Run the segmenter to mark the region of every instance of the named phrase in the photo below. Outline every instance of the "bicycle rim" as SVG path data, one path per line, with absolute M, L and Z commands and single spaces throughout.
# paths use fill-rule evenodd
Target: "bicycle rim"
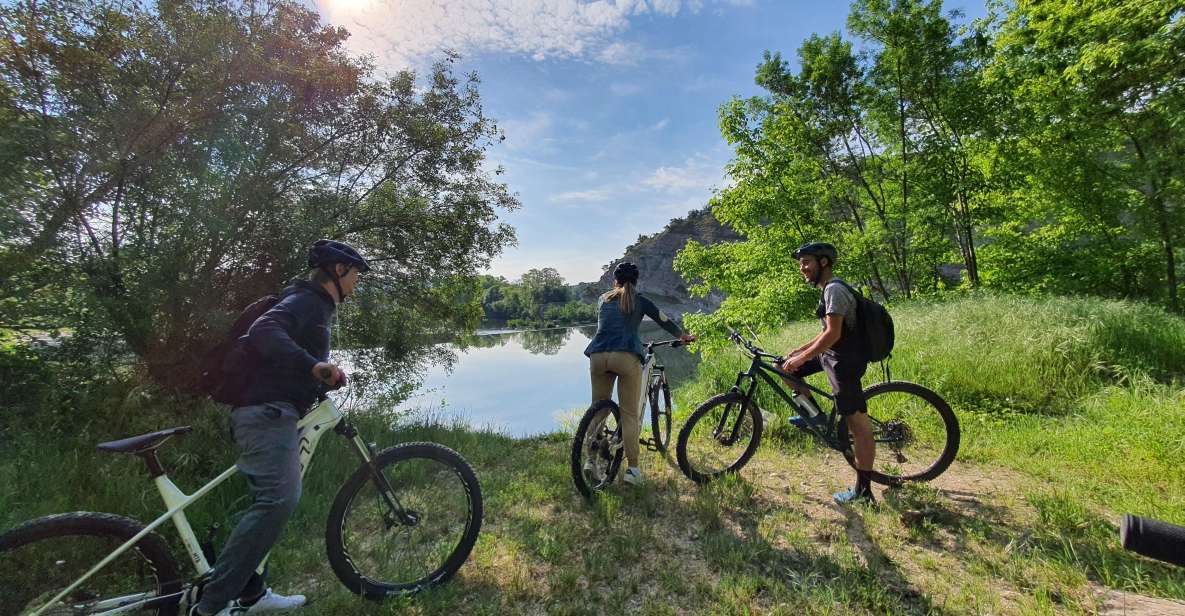
M 949 407 L 935 394 L 915 384 L 903 382 L 890 382 L 868 388 L 865 395 L 875 444 L 874 479 L 881 483 L 891 484 L 909 480 L 929 480 L 941 474 L 953 460 L 958 449 L 959 435 L 957 421 Z
M 587 497 L 611 485 L 617 476 L 624 453 L 619 417 L 614 404 L 600 404 L 592 406 L 582 420 L 575 437 L 572 465 L 572 470 L 576 486 L 581 493 Z
M 371 598 L 413 593 L 446 580 L 463 564 L 473 546 L 481 524 L 481 498 L 475 475 L 461 457 L 440 445 L 414 444 L 398 447 L 379 455 L 374 464 L 391 487 L 390 499 L 386 498 L 367 468 L 363 467 L 342 489 L 331 513 L 328 540 L 331 562 L 340 579 L 353 591 Z
M 0 538 L 0 615 L 31 615 L 130 538 L 135 532 L 115 533 L 105 528 L 103 518 L 97 521 L 77 516 L 55 516 L 20 527 Z M 134 547 L 122 554 L 42 614 L 53 616 L 97 614 L 123 607 L 130 614 L 156 614 L 163 616 L 176 614 L 176 601 L 169 600 L 168 605 L 152 605 L 151 600 L 180 590 L 172 564 L 153 563 L 153 557 Z M 169 557 L 165 554 L 156 556 L 162 560 Z
M 761 418 L 755 407 L 743 408 L 743 398 L 738 394 L 725 394 L 716 397 L 703 404 L 694 412 L 680 432 L 677 447 L 677 456 L 681 470 L 692 480 L 701 483 L 725 473 L 736 472 L 748 462 L 759 444 L 761 428 Z
M 649 402 L 651 406 L 651 426 L 654 443 L 657 450 L 661 453 L 666 453 L 670 442 L 672 423 L 672 419 L 669 389 L 660 379 L 656 379 L 649 392 Z

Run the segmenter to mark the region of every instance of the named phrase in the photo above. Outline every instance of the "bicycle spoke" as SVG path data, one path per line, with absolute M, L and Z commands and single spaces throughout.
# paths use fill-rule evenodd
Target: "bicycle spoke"
M 739 401 L 721 401 L 721 402 L 697 412 L 683 429 L 679 452 L 681 465 L 686 464 L 686 470 L 706 478 L 739 468 L 752 453 L 756 431 L 752 411 L 744 409 Z
M 32 614 L 118 546 L 122 542 L 114 538 L 95 536 L 64 536 L 37 541 L 0 554 L 0 614 Z M 90 614 L 139 603 L 158 596 L 155 574 L 149 563 L 132 550 L 94 575 L 60 602 L 43 613 L 49 615 Z M 151 611 L 142 609 L 131 613 Z
M 370 481 L 360 490 L 346 516 L 343 531 L 343 543 L 348 554 L 359 571 L 368 577 L 390 583 L 412 583 L 427 577 L 448 558 L 460 543 L 470 520 L 469 498 L 463 482 L 450 467 L 428 458 L 412 458 L 388 466 L 381 470 L 395 494 L 391 501 L 397 503 L 402 511 L 393 511 L 374 481 Z
M 904 392 L 886 392 L 869 399 L 868 404 L 869 417 L 873 420 L 873 433 L 876 449 L 874 468 L 885 475 L 894 476 L 907 476 L 923 473 L 940 458 L 946 445 L 946 429 L 940 414 L 923 398 Z

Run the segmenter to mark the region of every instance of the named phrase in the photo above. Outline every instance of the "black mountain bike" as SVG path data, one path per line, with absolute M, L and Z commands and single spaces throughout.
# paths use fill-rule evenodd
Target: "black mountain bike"
M 760 444 L 763 427 L 763 415 L 754 398 L 759 382 L 764 380 L 803 420 L 798 427 L 839 452 L 854 466 L 851 440 L 845 423 L 835 410 L 833 395 L 781 370 L 782 357 L 767 353 L 730 329 L 730 340 L 745 349 L 753 360 L 749 369 L 738 374 L 735 384 L 728 392 L 711 398 L 693 412 L 680 432 L 676 448 L 678 464 L 685 475 L 698 483 L 704 483 L 721 475 L 738 471 L 748 462 Z M 948 468 L 956 456 L 960 438 L 958 421 L 948 404 L 936 393 L 916 383 L 891 380 L 873 385 L 864 390 L 876 448 L 872 480 L 883 485 L 896 485 L 906 481 L 927 481 L 936 478 Z M 797 395 L 782 388 L 783 378 L 795 387 L 833 401 L 831 413 L 821 412 L 810 394 Z
M 593 403 L 583 416 L 576 431 L 571 454 L 571 470 L 574 482 L 579 492 L 587 498 L 615 481 L 624 454 L 620 423 L 620 408 L 611 400 L 601 400 Z M 664 367 L 658 360 L 654 349 L 665 346 L 676 348 L 686 344 L 678 340 L 667 340 L 644 344 L 645 356 L 642 368 L 642 383 L 646 384 L 641 393 L 639 411 L 644 416 L 647 402 L 650 409 L 651 437 L 640 441 L 648 450 L 666 453 L 670 441 L 672 422 L 671 407 L 671 395 Z

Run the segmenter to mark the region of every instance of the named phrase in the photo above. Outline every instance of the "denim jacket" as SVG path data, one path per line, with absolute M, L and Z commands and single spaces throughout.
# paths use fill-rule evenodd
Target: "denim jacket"
M 616 299 L 607 301 L 602 298 L 598 303 L 598 330 L 583 353 L 588 357 L 593 353 L 618 351 L 635 353 L 641 362 L 644 358 L 642 342 L 638 330 L 643 316 L 648 316 L 665 330 L 675 336 L 683 335 L 682 329 L 656 307 L 653 302 L 640 294 L 636 294 L 635 309 L 629 314 L 623 314 Z

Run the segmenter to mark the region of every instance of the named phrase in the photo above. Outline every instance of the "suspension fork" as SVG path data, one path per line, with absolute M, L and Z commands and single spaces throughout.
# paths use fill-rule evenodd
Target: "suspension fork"
M 375 462 L 377 452 L 374 444 L 365 442 L 351 424 L 343 420 L 335 428 L 336 433 L 350 440 L 355 450 L 365 467 L 369 469 L 369 473 L 387 510 L 386 521 L 389 527 L 393 525 L 393 521 L 406 525 L 415 525 L 418 521 L 418 517 L 412 512 L 403 507 L 385 475 L 380 472 Z
M 739 435 L 740 427 L 743 421 L 745 411 L 749 407 L 758 384 L 755 375 L 756 365 L 757 359 L 747 372 L 739 372 L 731 392 L 741 392 L 743 383 L 748 380 L 749 384 L 744 394 L 731 429 L 723 436 L 731 411 L 730 404 L 721 415 L 713 434 L 723 445 L 730 446 L 735 443 Z

